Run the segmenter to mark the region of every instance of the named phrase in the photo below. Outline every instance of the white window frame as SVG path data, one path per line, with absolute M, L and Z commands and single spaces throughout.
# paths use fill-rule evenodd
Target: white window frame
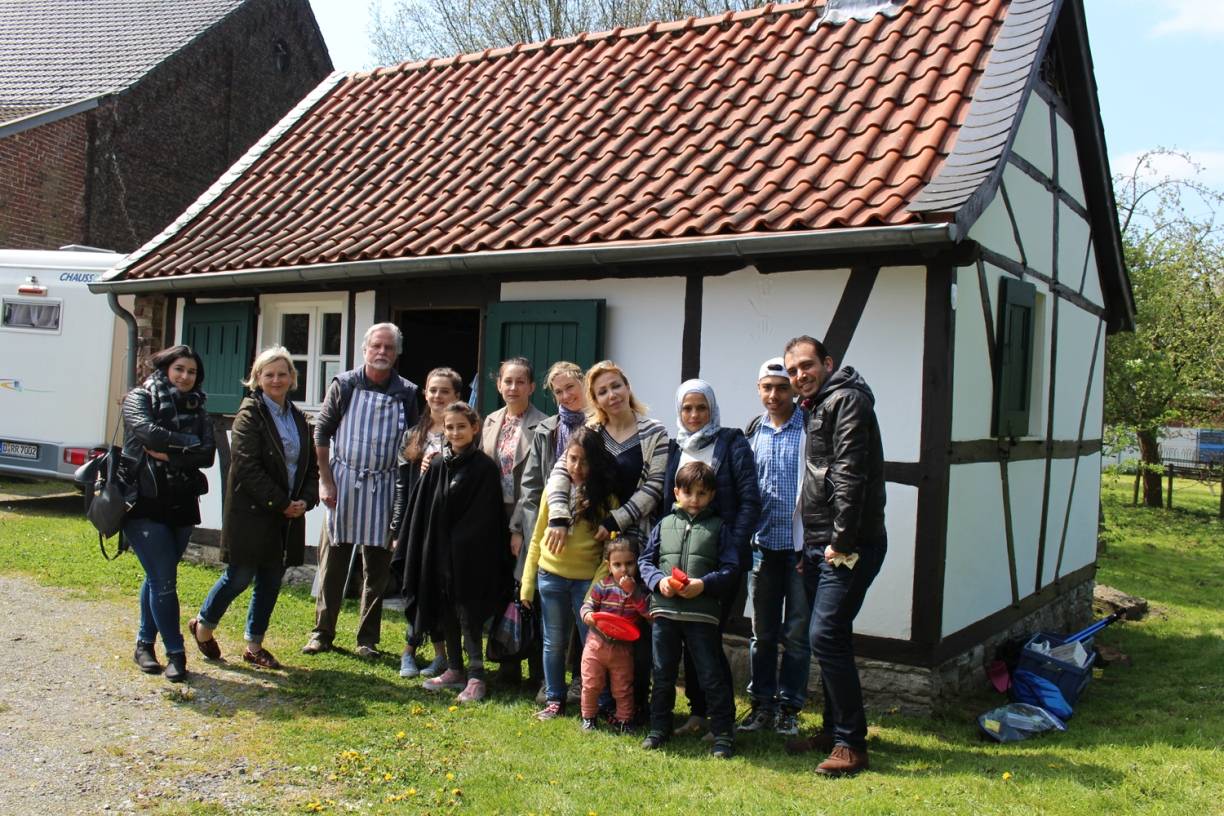
M 327 383 L 312 383 L 308 380 L 313 376 L 319 376 L 324 362 L 337 362 L 337 371 L 344 371 L 348 353 L 347 293 L 329 293 L 317 296 L 296 294 L 288 295 L 269 295 L 261 297 L 260 308 L 261 313 L 259 345 L 261 349 L 276 345 L 283 345 L 281 334 L 284 316 L 288 314 L 310 314 L 308 333 L 308 353 L 304 355 L 296 354 L 291 355 L 295 361 L 305 361 L 307 365 L 307 400 L 294 402 L 303 410 L 317 410 L 321 405 L 323 396 L 326 392 Z M 339 313 L 341 321 L 340 332 L 341 342 L 339 354 L 325 355 L 319 351 L 322 334 L 322 315 L 326 313 Z
M 64 302 L 62 298 L 50 298 L 42 296 L 32 296 L 18 295 L 14 296 L 4 295 L 0 301 L 0 311 L 4 304 L 31 305 L 56 305 L 59 309 L 59 320 L 56 329 L 47 329 L 5 325 L 0 321 L 0 330 L 11 332 L 45 336 L 62 335 L 65 315 Z

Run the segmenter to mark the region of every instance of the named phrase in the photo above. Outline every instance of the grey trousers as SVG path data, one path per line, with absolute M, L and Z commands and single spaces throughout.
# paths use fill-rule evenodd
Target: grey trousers
M 319 547 L 319 592 L 316 604 L 316 622 L 311 637 L 330 644 L 334 641 L 337 619 L 343 604 L 343 590 L 353 546 L 347 543 L 331 544 L 324 526 Z M 391 549 L 368 546 L 361 546 L 362 561 L 361 590 L 358 627 L 356 641 L 359 646 L 375 647 L 380 640 L 382 600 L 388 585 Z

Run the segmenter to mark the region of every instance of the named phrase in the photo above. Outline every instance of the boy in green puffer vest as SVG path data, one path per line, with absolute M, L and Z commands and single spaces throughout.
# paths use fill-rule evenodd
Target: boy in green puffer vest
M 701 687 L 706 691 L 711 729 L 715 737 L 712 754 L 720 758 L 730 758 L 734 753 L 733 723 L 734 711 L 733 691 L 722 676 L 718 655 L 722 645 L 718 628 L 721 593 L 734 590 L 734 577 L 738 568 L 736 549 L 723 522 L 709 506 L 714 497 L 716 485 L 715 471 L 707 464 L 695 460 L 680 466 L 675 478 L 676 509 L 656 524 L 639 559 L 639 575 L 653 594 L 651 600 L 653 666 L 650 729 L 641 746 L 649 751 L 660 747 L 671 735 L 676 683 L 683 646 L 687 646 L 695 664 Z M 673 576 L 673 569 L 687 576 L 687 582 Z

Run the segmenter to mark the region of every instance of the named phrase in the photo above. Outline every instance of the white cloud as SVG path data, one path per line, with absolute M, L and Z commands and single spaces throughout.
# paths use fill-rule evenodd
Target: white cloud
M 1156 35 L 1162 35 L 1188 33 L 1203 36 L 1224 36 L 1224 4 L 1218 0 L 1165 0 L 1152 6 L 1152 10 L 1162 17 L 1153 30 Z

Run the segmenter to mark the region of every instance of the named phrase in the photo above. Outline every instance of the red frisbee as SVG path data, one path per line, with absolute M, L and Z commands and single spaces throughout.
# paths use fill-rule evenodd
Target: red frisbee
M 592 616 L 596 626 L 602 633 L 611 638 L 626 641 L 634 641 L 639 639 L 640 631 L 634 624 L 624 617 L 611 612 L 597 611 Z

